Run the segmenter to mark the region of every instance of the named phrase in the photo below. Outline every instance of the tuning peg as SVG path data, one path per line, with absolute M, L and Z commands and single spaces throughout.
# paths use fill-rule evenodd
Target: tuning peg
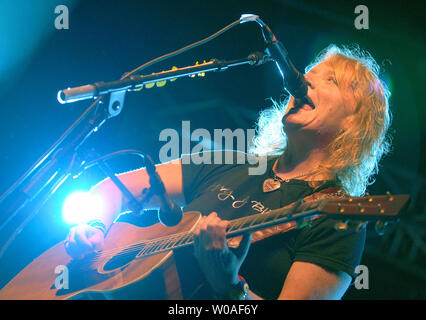
M 388 191 L 386 193 L 388 201 L 393 201 L 394 200 L 394 196 Z
M 369 192 L 366 192 L 365 194 L 365 198 L 366 197 L 368 202 L 373 202 L 373 198 Z
M 388 222 L 379 220 L 375 223 L 375 230 L 377 234 L 381 236 L 385 233 L 386 229 L 387 225 L 388 227 Z
M 336 223 L 335 222 L 334 229 L 337 231 L 342 231 L 347 230 L 348 226 L 348 222 L 347 221 L 343 222 L 344 221 L 340 221 Z

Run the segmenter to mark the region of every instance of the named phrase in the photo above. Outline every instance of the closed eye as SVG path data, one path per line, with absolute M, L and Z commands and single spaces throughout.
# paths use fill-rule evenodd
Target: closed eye
M 337 86 L 338 84 L 337 79 L 334 77 L 329 77 L 327 80 L 327 81 L 332 82 Z

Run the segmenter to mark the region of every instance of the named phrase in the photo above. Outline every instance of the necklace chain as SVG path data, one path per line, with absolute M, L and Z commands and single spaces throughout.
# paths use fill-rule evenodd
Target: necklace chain
M 318 172 L 318 170 L 316 171 L 314 171 L 310 173 L 298 175 L 290 178 L 284 179 L 280 178 L 274 171 L 273 173 L 274 175 L 274 179 L 276 179 L 282 182 L 288 182 L 289 180 L 293 180 L 301 177 L 306 176 L 310 174 L 313 174 Z
M 277 162 L 275 162 L 274 166 L 272 171 L 274 176 L 274 180 L 277 180 L 283 182 L 287 182 L 291 180 L 292 180 L 309 175 L 310 174 L 314 174 L 319 172 L 319 170 L 316 170 L 309 173 L 304 173 L 290 178 L 284 179 L 280 178 L 275 172 L 274 170 L 277 164 Z

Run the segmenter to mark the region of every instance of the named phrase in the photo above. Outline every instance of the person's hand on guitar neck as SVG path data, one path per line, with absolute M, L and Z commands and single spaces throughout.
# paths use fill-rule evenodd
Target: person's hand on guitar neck
M 81 224 L 72 228 L 69 233 L 65 242 L 65 248 L 68 254 L 74 259 L 82 259 L 87 255 L 97 250 L 102 248 L 104 243 L 104 232 L 97 228 L 87 224 Z
M 229 248 L 226 239 L 226 230 L 229 225 L 229 221 L 223 220 L 218 217 L 216 212 L 211 212 L 208 216 L 202 217 L 196 226 L 193 232 L 194 236 L 194 252 L 205 277 L 213 289 L 219 296 L 227 297 L 232 287 L 239 283 L 238 272 L 248 252 L 251 241 L 251 233 L 243 237 L 238 248 Z

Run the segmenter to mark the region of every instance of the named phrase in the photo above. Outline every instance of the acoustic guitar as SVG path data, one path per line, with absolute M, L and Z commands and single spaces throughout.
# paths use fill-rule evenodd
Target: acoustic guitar
M 201 217 L 200 212 L 186 212 L 178 225 L 169 228 L 158 223 L 148 227 L 140 227 L 124 222 L 117 222 L 112 225 L 106 235 L 103 249 L 90 254 L 79 260 L 74 260 L 66 253 L 63 241 L 44 252 L 21 271 L 0 291 L 0 299 L 36 300 L 45 299 L 70 299 L 80 298 L 85 294 L 98 292 L 114 298 L 114 294 L 141 284 L 153 273 L 161 274 L 161 285 L 158 281 L 145 287 L 145 298 L 183 299 L 178 276 L 173 259 L 173 250 L 191 245 L 193 241 L 192 231 Z M 227 231 L 228 242 L 232 247 L 231 242 L 247 232 L 253 232 L 254 240 L 257 232 L 261 234 L 259 239 L 265 236 L 265 230 L 269 230 L 286 225 L 288 230 L 302 227 L 319 217 L 326 216 L 336 219 L 336 225 L 338 229 L 344 228 L 345 224 L 337 221 L 355 220 L 360 222 L 360 227 L 370 221 L 398 220 L 402 207 L 409 201 L 409 195 L 388 195 L 357 197 L 330 197 L 307 202 L 301 202 L 265 213 L 255 214 L 230 221 Z M 150 295 L 149 288 L 161 286 L 165 296 Z

